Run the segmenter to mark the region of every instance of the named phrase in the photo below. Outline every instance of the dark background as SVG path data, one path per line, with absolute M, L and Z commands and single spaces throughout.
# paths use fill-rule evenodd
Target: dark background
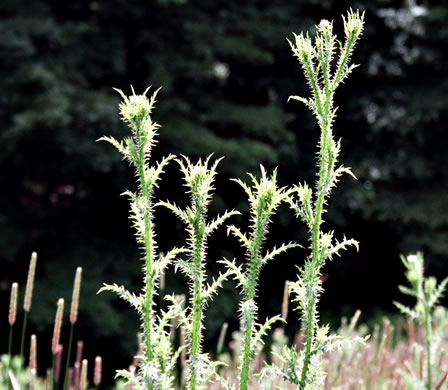
M 40 254 L 29 329 L 38 333 L 40 360 L 50 359 L 50 337 L 58 297 L 64 297 L 69 305 L 76 266 L 84 267 L 79 323 L 75 335 L 85 341 L 88 357 L 102 353 L 109 382 L 115 369 L 127 367 L 136 350 L 137 314 L 110 294 L 95 295 L 103 282 L 123 284 L 137 292 L 141 283 L 141 264 L 128 217 L 128 199 L 119 196 L 127 188 L 134 189 L 133 172 L 110 145 L 94 141 L 105 134 L 121 139 L 128 131 L 118 116 L 119 97 L 112 86 L 131 94 L 130 85 L 140 94 L 149 85 L 162 86 L 154 117 L 162 126 L 153 162 L 169 153 L 189 155 L 193 160 L 212 154 L 226 157 L 220 164 L 211 216 L 228 208 L 248 209 L 245 194 L 229 177 L 248 179 L 244 172 L 258 172 L 259 163 L 271 169 L 278 165 L 280 185 L 314 180 L 317 125 L 307 109 L 296 102 L 287 103 L 288 95 L 308 95 L 307 84 L 286 40 L 293 32 L 310 31 L 323 18 L 331 19 L 342 40 L 342 15 L 351 7 L 365 11 L 366 27 L 353 59 L 360 65 L 337 92 L 336 103 L 339 107 L 334 133 L 342 139 L 341 163 L 352 168 L 359 181 L 345 176 L 332 196 L 324 228 L 361 241 L 359 254 L 353 248 L 325 267 L 325 293 L 321 302 L 322 320 L 337 326 L 340 317 L 361 308 L 364 322 L 373 321 L 383 313 L 395 313 L 391 301 L 400 298 L 396 285 L 405 281 L 399 255 L 419 250 L 424 252 L 428 271 L 440 278 L 448 273 L 447 119 L 448 95 L 447 61 L 448 7 L 445 1 L 429 1 L 233 0 L 128 0 L 86 1 L 2 0 L 0 7 L 0 300 L 4 319 L 0 326 L 1 335 L 7 334 L 7 315 L 11 282 L 18 281 L 23 293 L 30 254 L 34 250 Z M 307 250 L 294 250 L 264 268 L 259 288 L 260 318 L 280 312 L 284 280 L 295 279 L 296 266 L 303 263 Z M 234 284 L 229 282 L 207 311 L 206 347 L 213 350 L 221 324 L 227 320 L 233 330 L 239 325 L 236 313 L 238 297 Z M 286 207 L 280 209 L 270 232 L 270 244 L 294 239 L 306 245 L 307 231 Z M 156 210 L 156 224 L 161 252 L 184 242 L 183 226 L 167 211 Z M 243 261 L 241 251 L 223 229 L 210 241 L 209 260 L 211 273 L 221 269 L 215 262 L 225 256 Z M 156 197 L 182 203 L 185 198 L 181 177 L 173 163 L 163 177 Z M 186 290 L 184 277 L 168 273 L 166 292 Z M 288 331 L 291 335 L 299 327 L 296 314 L 291 316 Z M 0 352 L 6 352 L 7 337 L 0 338 Z M 245 228 L 247 216 L 231 221 Z

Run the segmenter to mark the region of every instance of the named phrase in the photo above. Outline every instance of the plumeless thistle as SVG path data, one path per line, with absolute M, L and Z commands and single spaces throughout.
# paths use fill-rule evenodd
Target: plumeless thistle
M 269 178 L 263 166 L 261 166 L 261 176 L 260 180 L 251 174 L 252 187 L 238 179 L 233 180 L 243 188 L 249 199 L 251 222 L 250 232 L 248 236 L 235 226 L 229 226 L 228 231 L 238 239 L 246 252 L 247 262 L 244 266 L 238 266 L 233 262 L 226 260 L 222 261 L 233 273 L 235 278 L 241 287 L 243 299 L 240 305 L 242 320 L 243 343 L 241 353 L 240 384 L 240 390 L 248 390 L 251 369 L 250 365 L 257 349 L 262 341 L 263 337 L 275 321 L 282 320 L 280 315 L 269 319 L 263 324 L 258 324 L 257 305 L 255 300 L 260 270 L 266 263 L 281 253 L 298 245 L 290 243 L 282 245 L 269 251 L 264 251 L 263 246 L 268 232 L 268 228 L 272 218 L 280 204 L 288 200 L 293 190 L 277 186 L 276 169 Z
M 424 260 L 422 252 L 404 257 L 403 255 L 401 259 L 406 269 L 406 276 L 411 287 L 399 286 L 400 291 L 405 294 L 416 298 L 416 304 L 414 308 L 410 308 L 398 302 L 393 302 L 400 311 L 411 319 L 424 326 L 425 336 L 426 358 L 426 377 L 425 386 L 427 390 L 433 389 L 433 355 L 435 355 L 435 337 L 433 337 L 432 322 L 432 313 L 445 292 L 448 282 L 448 278 L 445 278 L 438 286 L 436 278 L 431 276 L 427 277 L 424 276 Z M 412 383 L 420 380 L 416 378 L 411 378 Z M 441 388 L 438 385 L 436 389 Z
M 189 312 L 182 309 L 181 305 L 174 296 L 169 298 L 187 333 L 190 343 L 189 347 L 188 376 L 188 388 L 193 390 L 203 389 L 211 376 L 217 363 L 211 362 L 206 354 L 202 354 L 203 320 L 205 307 L 217 292 L 231 272 L 231 269 L 220 275 L 211 285 L 207 283 L 207 275 L 205 271 L 206 261 L 207 240 L 210 235 L 231 216 L 240 213 L 233 210 L 225 213 L 211 221 L 207 222 L 207 211 L 212 198 L 213 184 L 219 159 L 209 168 L 210 157 L 203 162 L 199 160 L 196 164 L 192 164 L 188 158 L 176 159 L 184 176 L 185 184 L 191 199 L 191 205 L 183 210 L 174 204 L 167 202 L 160 202 L 160 204 L 172 210 L 175 215 L 179 217 L 186 226 L 189 236 L 188 260 L 177 260 L 176 267 L 181 269 L 189 279 L 191 294 Z
M 304 103 L 312 112 L 316 118 L 320 129 L 320 138 L 318 150 L 318 168 L 315 191 L 305 183 L 294 187 L 298 200 L 290 203 L 297 216 L 307 225 L 310 233 L 311 255 L 300 270 L 297 281 L 289 284 L 289 289 L 295 296 L 295 300 L 301 313 L 302 322 L 305 330 L 305 349 L 300 353 L 293 348 L 285 349 L 283 358 L 284 367 L 282 373 L 285 379 L 295 384 L 301 390 L 321 389 L 324 377 L 321 365 L 321 355 L 325 351 L 333 348 L 343 340 L 328 335 L 328 327 L 319 327 L 317 306 L 322 290 L 320 277 L 322 268 L 326 261 L 350 245 L 358 245 L 357 241 L 350 239 L 336 240 L 333 236 L 333 232 L 323 232 L 321 228 L 325 206 L 331 191 L 342 174 L 347 173 L 353 176 L 349 168 L 336 165 L 342 144 L 333 136 L 333 124 L 336 114 L 336 109 L 333 104 L 334 94 L 337 88 L 357 65 L 348 65 L 354 47 L 363 30 L 364 17 L 357 12 L 350 11 L 344 21 L 345 43 L 339 42 L 333 32 L 333 23 L 324 19 L 316 26 L 317 32 L 314 44 L 309 36 L 304 34 L 294 35 L 294 42 L 289 42 L 291 48 L 301 65 L 312 94 L 311 98 L 293 96 L 289 98 Z M 334 65 L 333 61 L 336 53 L 339 58 Z
M 134 376 L 126 370 L 120 370 L 119 374 L 123 376 L 138 388 L 159 389 L 173 389 L 173 378 L 172 373 L 175 357 L 172 357 L 169 336 L 165 330 L 169 325 L 169 313 L 156 318 L 154 299 L 157 292 L 159 278 L 168 264 L 173 261 L 182 250 L 175 248 L 164 256 L 157 255 L 157 244 L 155 238 L 153 210 L 153 200 L 154 192 L 164 168 L 174 156 L 170 155 L 154 166 L 150 166 L 150 161 L 152 149 L 156 143 L 157 130 L 161 127 L 152 120 L 151 116 L 158 90 L 148 99 L 146 95 L 149 88 L 141 95 L 136 95 L 134 90 L 132 96 L 127 96 L 120 90 L 116 90 L 122 96 L 122 102 L 119 107 L 123 121 L 128 125 L 131 131 L 131 136 L 126 138 L 121 142 L 111 137 L 103 137 L 99 139 L 109 142 L 121 153 L 123 157 L 135 170 L 139 188 L 134 192 L 128 190 L 125 194 L 129 197 L 131 205 L 131 217 L 136 233 L 136 239 L 140 245 L 144 267 L 144 285 L 142 294 L 137 296 L 126 290 L 123 286 L 111 285 L 105 285 L 100 291 L 108 290 L 114 291 L 123 299 L 130 303 L 140 313 L 144 338 L 144 353 L 141 357 L 138 375 Z

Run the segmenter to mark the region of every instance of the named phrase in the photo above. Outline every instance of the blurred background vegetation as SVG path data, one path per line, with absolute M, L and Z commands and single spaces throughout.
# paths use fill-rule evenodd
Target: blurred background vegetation
M 23 289 L 31 251 L 39 252 L 37 277 L 30 328 L 43 336 L 50 335 L 57 298 L 70 298 L 76 266 L 84 267 L 78 336 L 86 341 L 86 354 L 103 354 L 109 381 L 114 369 L 127 367 L 136 349 L 137 315 L 111 295 L 94 295 L 103 282 L 124 284 L 138 292 L 142 265 L 128 218 L 128 202 L 121 194 L 126 188 L 134 188 L 133 173 L 110 145 L 95 142 L 102 134 L 122 138 L 129 131 L 119 120 L 117 87 L 129 94 L 131 84 L 139 94 L 149 85 L 162 87 L 154 117 L 162 126 L 153 162 L 170 153 L 202 157 L 214 152 L 216 157 L 223 156 L 211 215 L 232 207 L 247 210 L 247 199 L 230 177 L 248 178 L 244 172 L 257 172 L 260 162 L 271 169 L 278 165 L 281 186 L 314 178 L 317 127 L 311 114 L 300 104 L 286 102 L 289 95 L 308 95 L 304 77 L 286 41 L 295 32 L 310 30 L 323 18 L 333 20 L 337 32 L 342 28 L 341 16 L 350 7 L 366 11 L 366 30 L 353 60 L 360 65 L 337 94 L 338 116 L 334 132 L 343 139 L 341 163 L 352 167 L 359 181 L 344 177 L 329 206 L 326 227 L 361 241 L 360 253 L 349 251 L 326 267 L 325 293 L 321 306 L 324 320 L 336 324 L 341 315 L 350 315 L 359 307 L 366 321 L 383 313 L 393 313 L 392 300 L 400 296 L 396 285 L 404 280 L 399 254 L 423 250 L 431 273 L 443 278 L 448 272 L 448 185 L 447 162 L 448 52 L 448 6 L 445 1 L 246 0 L 121 0 L 97 1 L 3 0 L 0 5 L 0 266 L 1 334 L 7 334 L 7 310 L 11 282 L 18 281 Z M 264 271 L 260 287 L 261 317 L 279 313 L 284 280 L 294 278 L 308 251 L 295 250 L 270 264 Z M 207 311 L 207 346 L 214 348 L 221 323 L 227 321 L 236 329 L 237 294 L 230 282 Z M 281 210 L 271 230 L 271 241 L 297 240 L 305 244 L 306 230 L 287 208 Z M 185 237 L 180 223 L 165 210 L 156 211 L 160 251 L 182 244 Z M 223 256 L 243 260 L 239 248 L 221 231 L 210 241 L 209 262 L 213 273 L 220 269 L 216 262 Z M 165 174 L 156 197 L 182 203 L 184 198 L 182 181 L 174 164 Z M 166 291 L 185 291 L 185 279 L 169 272 Z M 290 332 L 298 330 L 297 317 L 291 316 Z M 0 352 L 6 352 L 6 337 L 0 339 Z M 234 223 L 245 227 L 248 218 L 242 217 Z

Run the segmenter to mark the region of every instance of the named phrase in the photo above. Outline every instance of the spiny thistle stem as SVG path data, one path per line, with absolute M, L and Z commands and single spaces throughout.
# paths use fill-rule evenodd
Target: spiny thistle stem
M 99 292 L 107 290 L 116 292 L 119 296 L 136 308 L 140 315 L 144 331 L 144 351 L 137 380 L 144 381 L 148 389 L 160 386 L 170 386 L 171 374 L 165 371 L 173 367 L 167 357 L 171 352 L 166 351 L 169 345 L 160 341 L 166 336 L 165 328 L 169 325 L 166 321 L 170 314 L 165 313 L 160 317 L 155 316 L 154 299 L 157 289 L 159 278 L 166 266 L 173 261 L 182 250 L 175 248 L 163 256 L 156 256 L 157 244 L 155 238 L 153 210 L 154 205 L 153 194 L 164 168 L 174 156 L 168 156 L 155 166 L 149 166 L 152 148 L 156 143 L 157 130 L 160 126 L 152 120 L 151 116 L 158 90 L 148 99 L 146 95 L 149 88 L 141 95 L 136 95 L 132 89 L 133 95 L 129 96 L 124 95 L 122 91 L 116 90 L 121 96 L 120 111 L 123 121 L 127 123 L 133 134 L 120 142 L 111 137 L 103 137 L 99 139 L 111 143 L 135 169 L 138 183 L 138 188 L 136 192 L 128 191 L 124 193 L 130 198 L 131 208 L 131 219 L 136 232 L 137 241 L 141 246 L 144 265 L 144 283 L 143 292 L 140 296 L 136 296 L 128 291 L 122 286 L 112 285 L 105 285 Z M 121 370 L 119 374 L 129 379 L 129 372 Z
M 241 354 L 240 381 L 240 390 L 247 390 L 249 383 L 250 365 L 259 343 L 275 321 L 281 320 L 281 316 L 276 316 L 266 321 L 264 325 L 258 325 L 257 320 L 257 306 L 255 300 L 258 278 L 261 269 L 267 262 L 286 250 L 298 246 L 294 244 L 284 244 L 263 255 L 262 247 L 273 215 L 280 204 L 287 201 L 292 192 L 289 188 L 278 188 L 276 180 L 276 169 L 269 178 L 263 166 L 261 166 L 261 178 L 259 182 L 253 175 L 249 174 L 252 180 L 252 188 L 240 180 L 235 180 L 245 191 L 249 199 L 250 211 L 252 224 L 249 238 L 237 227 L 231 225 L 228 229 L 240 242 L 245 249 L 248 262 L 244 271 L 228 260 L 223 260 L 227 267 L 233 271 L 235 278 L 242 288 L 243 298 L 240 307 L 242 318 L 242 325 L 244 337 Z
M 290 203 L 297 214 L 307 225 L 311 233 L 311 259 L 306 261 L 298 281 L 291 285 L 291 291 L 297 292 L 299 305 L 302 310 L 302 319 L 305 326 L 305 348 L 303 364 L 300 376 L 299 389 L 304 390 L 313 380 L 309 378 L 311 359 L 316 349 L 316 333 L 318 328 L 317 309 L 318 300 L 322 290 L 319 277 L 325 261 L 349 245 L 358 245 L 355 240 L 346 240 L 333 243 L 333 233 L 322 233 L 321 228 L 323 220 L 324 206 L 332 189 L 336 184 L 340 175 L 344 173 L 351 173 L 350 169 L 341 166 L 335 167 L 340 150 L 340 143 L 334 140 L 332 126 L 337 109 L 333 107 L 334 94 L 337 87 L 349 74 L 356 66 L 348 66 L 350 57 L 357 41 L 362 32 L 364 23 L 363 15 L 350 11 L 344 22 L 345 44 L 340 46 L 339 59 L 332 75 L 332 63 L 337 40 L 333 32 L 333 23 L 323 19 L 317 27 L 317 33 L 314 46 L 309 36 L 302 34 L 298 35 L 294 34 L 295 43 L 289 42 L 293 52 L 301 64 L 312 93 L 312 98 L 305 98 L 291 95 L 290 99 L 301 101 L 311 110 L 316 117 L 321 131 L 318 158 L 318 169 L 314 202 L 312 191 L 306 184 L 296 187 L 300 203 Z M 294 374 L 291 378 L 298 378 Z
M 153 227 L 152 204 L 153 187 L 157 178 L 153 176 L 155 172 L 149 169 L 146 165 L 149 161 L 159 125 L 151 120 L 151 114 L 158 90 L 154 93 L 150 101 L 145 97 L 149 88 L 141 95 L 125 96 L 122 91 L 117 90 L 123 100 L 119 107 L 122 118 L 130 127 L 134 137 L 125 139 L 125 145 L 110 137 L 104 137 L 100 139 L 108 142 L 115 146 L 131 164 L 135 167 L 139 184 L 139 193 L 128 193 L 132 201 L 133 217 L 137 231 L 137 240 L 143 244 L 145 267 L 144 288 L 145 296 L 143 321 L 145 332 L 145 354 L 148 361 L 153 361 L 153 347 L 152 343 L 153 325 L 154 287 L 156 272 L 154 268 L 154 260 L 156 245 L 154 239 Z
M 231 216 L 239 213 L 235 211 L 226 212 L 223 216 L 218 217 L 213 221 L 207 223 L 207 211 L 212 198 L 213 184 L 219 159 L 209 168 L 210 155 L 205 162 L 199 161 L 194 166 L 186 156 L 183 160 L 176 159 L 184 176 L 185 183 L 191 198 L 191 206 L 183 210 L 168 202 L 158 203 L 168 208 L 184 222 L 189 234 L 189 240 L 188 261 L 178 260 L 177 265 L 190 278 L 192 318 L 187 319 L 191 345 L 189 351 L 189 368 L 188 383 L 191 390 L 202 388 L 202 384 L 208 380 L 204 374 L 207 370 L 205 358 L 201 356 L 202 348 L 201 343 L 204 312 L 205 305 L 212 297 L 228 276 L 230 271 L 220 275 L 211 286 L 206 286 L 206 276 L 205 272 L 207 241 L 208 236 Z
M 403 286 L 399 286 L 400 291 L 405 294 L 416 298 L 416 305 L 413 309 L 396 302 L 393 303 L 401 312 L 410 318 L 424 325 L 426 354 L 426 386 L 427 390 L 433 389 L 432 378 L 432 360 L 433 348 L 432 343 L 433 339 L 432 330 L 432 312 L 442 297 L 448 284 L 448 277 L 438 284 L 434 277 L 424 277 L 424 259 L 422 253 L 418 253 L 405 257 L 401 257 L 402 261 L 406 268 L 406 276 L 412 288 Z
M 23 366 L 24 364 L 24 358 L 25 338 L 28 318 L 31 308 L 34 285 L 36 267 L 37 259 L 37 253 L 33 252 L 31 256 L 25 291 L 24 304 L 24 317 L 23 321 L 21 341 L 20 354 L 20 361 Z
M 76 322 L 77 322 L 79 306 L 80 293 L 82 276 L 82 267 L 78 267 L 76 270 L 74 284 L 72 293 L 72 297 L 70 315 L 70 329 L 67 355 L 65 371 L 63 389 L 66 390 L 68 385 L 68 376 L 72 350 L 74 327 Z

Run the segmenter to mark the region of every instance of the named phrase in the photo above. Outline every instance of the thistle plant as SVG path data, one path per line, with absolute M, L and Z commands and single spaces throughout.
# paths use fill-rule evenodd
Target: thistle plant
M 324 19 L 316 26 L 317 32 L 314 44 L 308 34 L 294 34 L 294 43 L 289 41 L 291 48 L 301 65 L 312 94 L 311 99 L 293 95 L 289 98 L 304 103 L 312 112 L 316 118 L 320 129 L 320 137 L 317 164 L 318 168 L 315 191 L 305 183 L 294 187 L 298 201 L 291 201 L 291 206 L 297 215 L 307 226 L 310 233 L 311 253 L 300 270 L 297 281 L 290 284 L 290 290 L 294 295 L 298 308 L 301 312 L 302 324 L 305 330 L 305 349 L 301 355 L 293 348 L 285 351 L 285 364 L 284 377 L 302 389 L 320 389 L 323 376 L 321 369 L 321 354 L 332 347 L 340 341 L 327 337 L 328 327 L 319 327 L 317 306 L 322 290 L 320 275 L 325 262 L 350 245 L 358 246 L 357 242 L 351 239 L 335 240 L 333 232 L 323 232 L 321 227 L 326 204 L 330 194 L 342 174 L 347 173 L 353 176 L 350 169 L 343 166 L 336 166 L 342 144 L 333 136 L 333 123 L 336 116 L 336 109 L 334 105 L 334 95 L 337 88 L 357 65 L 349 64 L 354 47 L 363 30 L 364 16 L 351 10 L 344 20 L 345 43 L 339 42 L 333 32 L 333 23 Z M 338 58 L 334 65 L 333 61 L 337 54 Z
M 399 288 L 401 292 L 416 299 L 416 304 L 414 308 L 410 308 L 398 302 L 394 302 L 395 305 L 401 312 L 420 324 L 423 325 L 425 334 L 426 360 L 426 382 L 425 386 L 427 390 L 433 389 L 432 368 L 433 370 L 433 355 L 435 354 L 432 327 L 432 312 L 444 293 L 448 282 L 448 278 L 445 278 L 438 286 L 435 276 L 424 277 L 424 259 L 422 253 L 417 253 L 406 257 L 402 256 L 401 258 L 406 270 L 406 276 L 411 288 L 400 285 Z
M 187 260 L 180 260 L 176 261 L 176 267 L 182 270 L 189 280 L 190 288 L 190 310 L 187 314 L 173 295 L 169 298 L 187 332 L 190 343 L 189 347 L 188 376 L 188 388 L 193 390 L 204 389 L 217 363 L 210 362 L 207 356 L 202 353 L 202 340 L 204 312 L 206 306 L 217 292 L 229 275 L 231 270 L 221 274 L 211 284 L 207 284 L 207 276 L 205 271 L 206 263 L 207 240 L 210 235 L 231 216 L 240 213 L 234 210 L 229 211 L 209 222 L 207 220 L 207 211 L 212 198 L 213 185 L 217 166 L 221 159 L 216 160 L 213 165 L 209 168 L 210 156 L 203 163 L 200 159 L 195 165 L 185 156 L 182 160 L 176 159 L 184 176 L 185 184 L 191 199 L 191 206 L 182 209 L 176 205 L 168 202 L 159 203 L 172 211 L 185 224 L 189 237 L 188 256 Z
M 298 245 L 291 243 L 282 245 L 269 251 L 262 251 L 272 217 L 280 204 L 288 200 L 293 190 L 282 187 L 278 187 L 276 178 L 277 174 L 276 169 L 269 178 L 265 170 L 261 165 L 261 177 L 259 182 L 255 176 L 249 174 L 252 181 L 252 188 L 239 179 L 233 179 L 243 188 L 249 199 L 251 222 L 250 232 L 248 236 L 235 226 L 229 226 L 228 231 L 238 239 L 246 251 L 247 263 L 244 268 L 228 260 L 223 261 L 232 272 L 242 290 L 243 297 L 240 306 L 242 321 L 243 343 L 241 353 L 240 390 L 248 390 L 251 369 L 250 364 L 263 337 L 275 322 L 282 319 L 280 315 L 267 319 L 264 324 L 258 324 L 257 305 L 255 300 L 260 270 L 266 263 L 287 250 Z
M 130 303 L 140 313 L 144 337 L 144 354 L 141 358 L 140 369 L 137 377 L 124 370 L 118 371 L 138 388 L 159 389 L 168 389 L 173 387 L 172 383 L 173 379 L 171 372 L 173 368 L 173 361 L 170 341 L 166 329 L 169 325 L 169 314 L 164 314 L 160 317 L 156 317 L 155 302 L 159 279 L 165 268 L 183 250 L 175 248 L 164 256 L 158 255 L 155 237 L 153 209 L 154 205 L 153 196 L 156 187 L 164 168 L 175 156 L 170 155 L 154 166 L 149 165 L 152 149 L 156 142 L 157 131 L 159 126 L 151 117 L 158 90 L 148 100 L 146 96 L 149 88 L 141 96 L 134 93 L 128 97 L 121 90 L 117 90 L 123 100 L 120 106 L 120 112 L 123 120 L 130 128 L 132 135 L 119 142 L 112 137 L 103 137 L 99 139 L 109 142 L 121 153 L 123 157 L 135 170 L 138 184 L 138 190 L 134 192 L 128 190 L 125 194 L 129 197 L 131 205 L 131 216 L 136 233 L 136 238 L 141 247 L 143 261 L 144 279 L 143 293 L 137 296 L 124 288 L 116 285 L 105 285 L 100 291 L 108 290 L 114 291 L 123 299 Z

